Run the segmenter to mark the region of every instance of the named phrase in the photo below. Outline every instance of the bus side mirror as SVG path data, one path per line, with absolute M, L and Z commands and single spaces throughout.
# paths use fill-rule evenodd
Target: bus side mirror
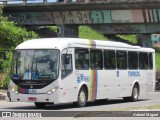
M 70 62 L 70 57 L 66 55 L 65 58 L 65 64 L 69 64 Z
M 63 50 L 64 60 L 64 64 L 68 65 L 69 63 L 70 65 L 71 60 L 70 62 L 71 58 L 70 55 L 67 54 L 68 50 L 69 49 L 65 49 Z

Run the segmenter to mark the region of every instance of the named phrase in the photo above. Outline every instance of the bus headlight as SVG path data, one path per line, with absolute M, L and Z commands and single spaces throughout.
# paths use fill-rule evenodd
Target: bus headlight
M 17 94 L 19 93 L 14 89 L 16 88 L 11 88 L 11 91 Z
M 56 90 L 57 89 L 52 89 L 52 92 L 55 92 Z
M 10 89 L 13 91 L 11 92 L 15 92 L 15 89 L 14 88 Z
M 48 93 L 49 95 L 53 92 L 49 91 L 48 91 L 47 95 Z
M 57 89 L 52 89 L 48 91 L 47 94 L 49 95 L 55 92 L 56 90 Z

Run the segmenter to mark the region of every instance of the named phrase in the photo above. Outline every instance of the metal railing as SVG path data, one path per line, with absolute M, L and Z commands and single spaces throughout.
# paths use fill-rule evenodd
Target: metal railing
M 14 4 L 21 4 L 25 5 L 30 4 L 42 4 L 57 3 L 65 3 L 63 4 L 68 3 L 110 3 L 114 2 L 112 3 L 117 2 L 124 2 L 128 1 L 128 0 L 4 0 L 0 0 L 0 5 L 3 4 L 3 5 Z M 129 0 L 130 1 L 132 2 L 135 1 L 143 1 L 141 0 Z M 144 1 L 146 0 L 143 0 Z
M 25 5 L 30 4 L 49 4 L 60 3 L 58 4 L 65 3 L 63 4 L 68 3 L 117 3 L 115 4 L 122 3 L 152 3 L 156 2 L 160 3 L 160 0 L 0 0 L 0 5 L 4 5 L 17 4 L 21 4 Z
M 70 3 L 78 1 L 76 0 L 0 0 L 0 4 L 2 5 L 3 3 L 3 5 L 16 4 L 21 4 L 25 5 L 30 4 L 41 4 L 54 3 Z

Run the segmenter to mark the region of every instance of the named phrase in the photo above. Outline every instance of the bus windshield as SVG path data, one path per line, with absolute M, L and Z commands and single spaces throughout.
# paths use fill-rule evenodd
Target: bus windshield
M 16 50 L 14 54 L 12 65 L 11 74 L 11 79 L 16 80 L 54 80 L 58 78 L 59 59 L 59 50 Z

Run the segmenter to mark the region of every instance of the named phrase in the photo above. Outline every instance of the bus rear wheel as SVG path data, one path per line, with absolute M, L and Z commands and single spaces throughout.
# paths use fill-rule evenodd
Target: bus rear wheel
M 137 85 L 136 84 L 133 88 L 132 92 L 131 101 L 133 102 L 138 101 L 139 93 L 139 89 Z
M 134 102 L 138 101 L 139 94 L 139 90 L 138 85 L 134 85 L 133 90 L 132 88 L 132 93 L 131 97 L 124 97 L 123 100 L 127 102 Z
M 47 103 L 36 102 L 34 103 L 37 108 L 45 108 L 46 104 Z
M 87 101 L 87 92 L 85 88 L 83 87 L 82 87 L 79 92 L 77 102 L 78 107 L 84 107 L 86 105 Z

